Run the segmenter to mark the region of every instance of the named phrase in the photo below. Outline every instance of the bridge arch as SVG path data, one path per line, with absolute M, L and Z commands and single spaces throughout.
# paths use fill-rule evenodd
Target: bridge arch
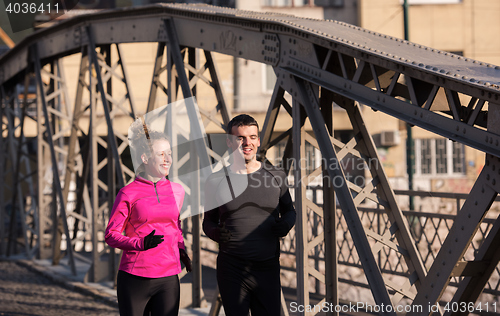
M 214 109 L 200 111 L 206 121 L 215 122 L 222 131 L 230 116 L 212 53 L 216 52 L 271 65 L 275 71 L 277 79 L 262 131 L 262 155 L 280 140 L 287 140 L 283 160 L 288 157 L 300 162 L 307 141 L 320 149 L 326 168 L 316 170 L 317 175 L 324 173 L 324 206 L 320 208 L 310 204 L 305 193 L 308 181 L 295 181 L 294 192 L 299 219 L 296 226 L 297 284 L 299 304 L 309 305 L 309 276 L 325 282 L 327 302 L 336 302 L 335 247 L 335 196 L 339 203 L 375 302 L 379 306 L 397 306 L 403 298 L 415 306 L 436 305 L 453 276 L 465 277 L 455 294 L 454 301 L 475 301 L 497 265 L 498 219 L 477 252 L 474 261 L 464 261 L 463 257 L 498 193 L 500 162 L 498 120 L 500 88 L 500 67 L 426 47 L 340 22 L 298 18 L 290 15 L 259 13 L 211 6 L 166 4 L 110 11 L 78 16 L 32 34 L 0 58 L 0 81 L 2 104 L 2 166 L 9 166 L 1 176 L 15 184 L 10 192 L 2 192 L 19 211 L 24 239 L 22 245 L 29 256 L 56 257 L 58 251 L 44 245 L 57 242 L 57 234 L 46 233 L 58 229 L 66 236 L 68 257 L 74 271 L 74 257 L 79 255 L 71 241 L 68 220 L 85 222 L 92 229 L 84 234 L 92 244 L 91 270 L 88 280 L 100 280 L 112 273 L 103 258 L 110 255 L 100 236 L 115 190 L 124 185 L 134 174 L 123 161 L 126 154 L 126 136 L 118 131 L 114 118 L 118 115 L 134 118 L 137 110 L 128 85 L 128 74 L 120 52 L 122 43 L 152 42 L 158 45 L 147 109 L 153 110 L 158 93 L 164 92 L 170 102 L 196 94 L 196 85 L 205 82 L 213 89 L 217 104 Z M 365 124 L 360 103 L 429 131 L 486 153 L 485 166 L 460 211 L 431 267 L 426 267 L 381 164 L 367 165 L 371 178 L 363 187 L 350 182 L 339 163 L 348 153 L 368 162 L 380 160 L 371 135 Z M 364 200 L 370 200 L 384 210 L 387 225 L 382 234 L 364 227 L 359 208 Z M 79 79 L 73 103 L 67 93 L 67 83 L 61 70 L 61 59 L 81 52 Z M 346 143 L 333 139 L 333 104 L 345 109 L 355 136 Z M 383 251 L 395 253 L 404 262 L 401 283 L 389 279 L 375 257 Z M 309 251 L 320 243 L 325 243 L 325 273 L 321 272 L 308 264 Z M 311 240 L 307 233 L 307 208 L 324 218 L 324 230 Z M 30 161 L 34 145 L 26 144 L 25 121 L 31 121 L 37 128 L 36 169 Z M 278 115 L 290 115 L 293 127 L 277 136 L 272 136 Z M 76 212 L 66 210 L 72 178 L 77 185 Z M 119 100 L 110 87 L 111 77 L 125 85 Z M 199 219 L 192 222 L 193 242 L 199 244 Z M 1 240 L 4 251 L 9 252 L 14 238 L 4 235 Z M 446 106 L 437 108 L 435 102 L 438 92 L 446 96 Z M 36 98 L 29 98 L 29 80 L 36 81 Z M 198 65 L 195 59 L 197 49 L 205 54 L 205 65 Z M 303 179 L 303 170 L 295 167 L 292 178 Z M 99 180 L 99 172 L 108 172 L 109 184 Z M 314 139 L 305 132 L 305 122 L 311 123 Z M 107 130 L 105 139 L 95 134 L 98 127 Z M 83 116 L 90 118 L 85 129 L 80 125 Z M 199 198 L 192 194 L 193 207 L 199 207 Z M 36 202 L 27 207 L 24 194 Z M 163 84 L 159 76 L 166 72 L 168 80 Z M 52 188 L 52 196 L 42 192 L 48 186 Z M 108 153 L 101 158 L 96 154 L 99 149 Z M 111 51 L 117 54 L 116 60 L 111 59 Z M 1 198 L 2 206 L 7 204 L 6 198 Z M 26 91 L 20 92 L 18 86 L 23 85 Z

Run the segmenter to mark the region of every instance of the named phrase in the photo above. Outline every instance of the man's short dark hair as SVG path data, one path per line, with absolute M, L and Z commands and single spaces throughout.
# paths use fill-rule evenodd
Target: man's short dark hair
M 237 116 L 236 116 L 228 123 L 227 128 L 227 134 L 231 134 L 232 130 L 233 127 L 248 126 L 256 126 L 259 131 L 259 127 L 257 122 L 252 116 L 245 114 L 241 114 Z

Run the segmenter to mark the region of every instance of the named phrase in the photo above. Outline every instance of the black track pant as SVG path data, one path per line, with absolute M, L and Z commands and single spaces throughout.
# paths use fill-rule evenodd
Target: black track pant
M 133 275 L 120 270 L 117 277 L 117 294 L 120 316 L 144 316 L 148 315 L 155 316 L 177 316 L 179 311 L 180 295 L 180 287 L 179 280 L 177 275 L 159 278 L 147 278 Z
M 219 289 L 225 313 L 228 316 L 246 316 L 251 311 L 253 316 L 280 316 L 281 302 L 280 268 L 278 259 L 271 264 L 261 265 L 256 265 L 223 253 L 219 253 L 217 260 L 217 277 Z

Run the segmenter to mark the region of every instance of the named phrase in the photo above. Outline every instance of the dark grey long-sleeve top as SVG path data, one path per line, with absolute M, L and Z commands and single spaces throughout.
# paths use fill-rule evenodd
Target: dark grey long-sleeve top
M 278 221 L 286 221 L 290 230 L 295 223 L 296 214 L 286 181 L 286 174 L 282 170 L 264 162 L 258 170 L 249 174 L 234 174 L 227 168 L 213 174 L 208 178 L 205 187 L 205 208 L 210 210 L 205 213 L 203 223 L 203 229 L 206 235 L 213 240 L 219 242 L 217 234 L 218 228 L 224 224 L 226 229 L 231 230 L 232 236 L 228 242 L 220 243 L 220 251 L 250 261 L 265 261 L 279 258 L 279 238 L 272 234 L 271 227 Z

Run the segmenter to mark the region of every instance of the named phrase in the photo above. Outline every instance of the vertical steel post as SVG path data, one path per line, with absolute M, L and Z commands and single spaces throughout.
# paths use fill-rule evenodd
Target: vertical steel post
M 67 245 L 67 252 L 69 257 L 69 261 L 72 273 L 76 276 L 76 269 L 68 226 L 67 224 L 66 207 L 64 204 L 64 200 L 59 176 L 58 166 L 53 140 L 53 134 L 51 129 L 47 106 L 45 99 L 45 94 L 41 74 L 42 70 L 38 53 L 38 49 L 36 44 L 31 47 L 35 69 L 35 74 L 37 83 L 38 97 L 39 95 L 38 104 L 42 109 L 45 121 L 46 130 L 45 130 L 49 145 L 53 172 L 53 181 L 55 185 L 56 192 L 60 207 L 60 215 L 62 218 Z M 55 199 L 52 203 L 58 203 Z M 56 223 L 52 224 L 56 226 Z
M 112 146 L 107 146 L 107 157 L 108 161 L 107 168 L 107 187 L 108 195 L 107 197 L 108 209 L 110 213 L 115 200 L 115 196 L 117 192 L 117 178 L 116 173 L 114 167 L 115 164 L 120 164 L 120 161 L 115 160 L 113 156 L 113 152 Z M 111 280 L 114 278 L 114 273 L 112 274 L 110 273 L 115 271 L 115 247 L 110 249 L 108 259 L 108 265 L 107 269 L 108 273 L 106 279 Z M 104 61 L 106 65 L 112 65 L 112 56 L 111 45 L 106 45 L 101 48 L 101 53 L 105 53 L 105 57 Z M 106 88 L 105 92 L 109 95 L 113 95 L 112 88 L 112 80 L 113 76 L 110 76 L 106 83 Z M 109 109 L 112 113 L 113 109 L 113 105 L 111 102 L 109 105 Z M 112 143 L 109 137 L 114 135 L 108 135 L 108 143 Z M 116 45 L 118 52 L 119 55 L 119 49 Z M 125 73 L 123 78 L 126 78 Z M 128 88 L 128 85 L 125 86 Z
M 335 185 L 334 181 L 337 175 L 343 179 L 343 185 L 337 188 L 337 194 L 343 210 L 346 221 L 356 246 L 359 255 L 375 301 L 379 305 L 392 305 L 392 303 L 382 275 L 374 259 L 372 251 L 354 202 L 342 170 L 337 162 L 338 160 L 322 116 L 318 108 L 318 103 L 315 92 L 311 86 L 298 77 L 294 77 L 295 84 L 293 88 L 298 90 L 299 97 L 305 102 L 311 103 L 304 107 L 312 126 L 317 139 L 321 152 L 327 163 L 331 164 L 327 170 L 333 185 Z M 384 313 L 388 315 L 395 315 L 394 308 L 393 311 Z M 294 146 L 296 142 L 294 139 Z
M 201 257 L 201 224 L 200 226 L 201 216 L 199 211 L 201 207 L 201 198 L 200 191 L 193 188 L 199 188 L 201 184 L 200 177 L 200 158 L 196 155 L 195 157 L 191 157 L 192 169 L 191 182 L 190 205 L 192 213 L 196 214 L 189 219 L 192 223 L 191 227 L 192 235 L 192 268 L 192 307 L 201 307 L 202 301 L 202 280 Z M 193 48 L 187 48 L 188 58 L 188 64 L 198 70 L 200 62 L 198 49 Z M 200 141 L 191 138 L 191 153 L 195 153 L 196 151 L 193 141 Z M 197 97 L 197 87 L 195 84 L 191 90 L 192 96 Z M 189 75 L 189 82 L 194 78 L 194 74 L 190 72 Z
M 325 301 L 336 306 L 339 304 L 338 289 L 338 271 L 336 231 L 336 202 L 335 193 L 332 182 L 330 181 L 327 169 L 328 167 L 324 159 L 322 159 L 323 195 L 324 227 L 325 259 L 325 280 L 326 294 Z M 333 93 L 325 89 L 321 89 L 320 108 L 329 135 L 332 139 L 334 137 L 333 114 Z M 337 311 L 329 309 L 328 315 L 339 315 Z
M 408 188 L 411 192 L 413 189 L 413 180 L 414 158 L 414 148 L 413 135 L 412 124 L 406 123 L 407 138 L 406 139 L 406 157 L 408 180 Z M 404 0 L 403 5 L 404 32 L 404 39 L 408 41 L 409 39 L 409 5 L 408 0 Z M 410 195 L 409 198 L 409 210 L 412 211 L 414 210 L 414 197 Z
M 0 180 L 2 183 L 6 183 L 5 174 L 6 163 L 7 163 L 5 154 L 6 152 L 5 148 L 4 131 L 4 117 L 6 104 L 6 97 L 3 85 L 0 85 L 0 116 L 1 122 L 0 133 L 1 131 L 0 140 Z M 5 192 L 5 188 L 3 185 L 0 191 L 0 223 L 1 227 L 0 232 L 0 256 L 6 255 L 5 234 Z
M 164 91 L 168 96 L 168 93 L 163 85 L 161 85 L 160 79 L 160 75 L 162 72 L 162 62 L 164 54 L 166 44 L 163 42 L 158 42 L 157 51 L 154 65 L 153 74 L 148 101 L 146 112 L 147 113 L 151 111 L 155 108 L 157 89 L 161 86 L 164 90 Z
M 308 245 L 307 227 L 308 219 L 306 203 L 306 189 L 302 179 L 303 174 L 306 168 L 305 163 L 305 144 L 304 129 L 301 117 L 305 116 L 302 107 L 297 99 L 294 98 L 292 107 L 293 119 L 293 127 L 292 131 L 293 145 L 294 177 L 295 201 L 295 207 L 297 214 L 297 219 L 295 229 L 296 248 L 297 302 L 298 306 L 309 306 L 309 296 Z
M 21 168 L 24 143 L 24 121 L 26 114 L 26 107 L 20 106 L 16 90 L 15 94 L 11 100 L 12 108 L 9 114 L 7 112 L 7 118 L 10 132 L 9 132 L 11 157 L 13 165 L 13 191 L 11 203 L 11 214 L 9 232 L 9 243 L 7 249 L 7 255 L 10 255 L 10 245 L 14 244 L 14 250 L 16 252 L 18 235 L 19 234 L 17 226 L 18 220 L 18 216 L 22 229 L 22 233 L 24 240 L 24 249 L 27 256 L 30 257 L 31 252 L 28 235 L 28 231 L 25 210 L 24 196 L 21 185 L 23 176 L 21 173 Z M 20 128 L 19 135 L 16 141 L 16 134 Z M 16 117 L 20 121 L 16 124 Z M 19 118 L 17 113 L 21 113 Z
M 100 197 L 99 191 L 98 164 L 98 157 L 97 124 L 96 122 L 97 116 L 96 112 L 97 108 L 97 100 L 94 80 L 92 72 L 92 67 L 96 65 L 94 64 L 95 52 L 95 48 L 92 44 L 87 46 L 89 59 L 89 81 L 90 119 L 88 136 L 89 138 L 89 161 L 90 187 L 91 201 L 92 205 L 90 210 L 91 216 L 92 264 L 88 273 L 88 281 L 93 282 L 98 278 L 98 270 L 97 263 L 99 262 L 98 247 L 98 229 L 100 205 L 99 201 Z M 94 67 L 96 73 L 101 70 Z

